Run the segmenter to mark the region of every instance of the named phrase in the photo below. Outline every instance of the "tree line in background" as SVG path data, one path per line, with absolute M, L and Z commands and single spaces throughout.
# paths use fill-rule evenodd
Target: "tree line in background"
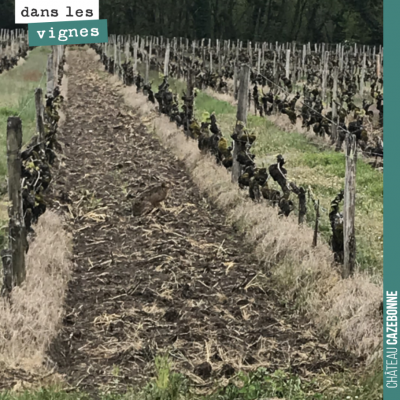
M 205 38 L 275 42 L 286 42 L 293 41 L 314 43 L 318 42 L 337 43 L 346 41 L 352 41 L 364 44 L 378 45 L 383 43 L 383 0 L 179 0 L 100 0 L 100 19 L 108 19 L 108 31 L 117 34 L 132 34 L 199 39 Z M 0 0 L 0 28 L 14 29 L 23 27 L 22 25 L 14 26 L 14 8 L 15 0 Z

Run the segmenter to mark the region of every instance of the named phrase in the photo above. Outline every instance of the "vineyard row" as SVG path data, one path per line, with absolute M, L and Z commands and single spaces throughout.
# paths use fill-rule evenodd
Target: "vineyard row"
M 230 145 L 219 129 L 216 115 L 212 114 L 208 119 L 199 123 L 194 116 L 194 104 L 196 80 L 195 63 L 190 58 L 179 65 L 187 79 L 187 91 L 182 95 L 183 104 L 180 110 L 177 93 L 172 93 L 168 85 L 169 59 L 169 51 L 165 52 L 164 73 L 163 83 L 158 87 L 158 92 L 154 93 L 148 78 L 150 65 L 150 59 L 145 52 L 141 54 L 146 64 L 146 75 L 144 80 L 137 71 L 137 48 L 135 44 L 133 62 L 125 52 L 126 61 L 121 64 L 121 53 L 115 45 L 114 57 L 108 57 L 106 46 L 97 44 L 93 46 L 99 55 L 106 69 L 113 74 L 118 73 L 126 85 L 136 84 L 138 92 L 142 91 L 153 104 L 157 101 L 159 112 L 168 116 L 179 127 L 183 127 L 186 136 L 197 140 L 200 152 L 212 154 L 217 163 L 232 171 L 232 181 L 238 183 L 241 188 L 248 187 L 250 198 L 258 203 L 263 196 L 272 206 L 278 206 L 280 215 L 288 217 L 295 207 L 290 197 L 293 195 L 298 199 L 299 223 L 303 223 L 307 212 L 306 189 L 288 181 L 284 158 L 279 154 L 276 163 L 266 168 L 257 168 L 254 160 L 255 156 L 249 152 L 257 137 L 246 128 L 248 108 L 248 95 L 251 78 L 251 67 L 242 63 L 238 88 L 238 102 L 237 121 Z M 356 154 L 357 137 L 347 132 L 346 138 L 348 158 L 345 189 L 332 202 L 332 207 L 329 215 L 332 229 L 332 247 L 336 261 L 344 264 L 344 275 L 349 276 L 354 269 L 355 255 L 354 223 L 355 191 L 355 161 L 351 154 Z M 319 201 L 313 198 L 312 193 L 308 191 L 309 196 L 316 210 L 315 232 L 312 246 L 317 244 L 319 215 Z M 343 216 L 339 211 L 339 204 L 346 195 L 348 199 Z M 268 183 L 269 178 L 278 183 L 282 191 L 273 190 Z M 153 67 L 160 67 L 154 61 Z

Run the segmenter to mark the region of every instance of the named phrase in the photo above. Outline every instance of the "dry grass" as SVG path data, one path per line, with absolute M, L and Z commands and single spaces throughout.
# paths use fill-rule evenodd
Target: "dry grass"
M 238 103 L 237 100 L 235 100 L 233 95 L 228 93 L 220 93 L 210 88 L 206 88 L 204 91 L 204 93 L 205 93 L 211 97 L 213 97 L 218 100 L 227 102 L 228 103 L 235 107 L 236 107 Z
M 26 261 L 27 277 L 22 286 L 14 289 L 11 296 L 11 305 L 3 300 L 0 304 L 0 363 L 9 368 L 24 368 L 25 370 L 37 372 L 42 366 L 47 348 L 59 328 L 63 311 L 64 296 L 72 270 L 70 261 L 71 241 L 67 234 L 63 229 L 62 222 L 59 216 L 51 211 L 47 211 L 40 219 L 36 227 L 36 238 L 30 245 Z
M 185 140 L 183 134 L 164 116 L 157 116 L 153 105 L 147 102 L 145 97 L 131 88 L 124 88 L 123 92 L 128 105 L 139 110 L 143 116 L 142 120 L 180 160 L 184 161 L 198 187 L 221 208 L 227 212 L 231 223 L 237 226 L 246 233 L 248 241 L 255 245 L 257 256 L 263 268 L 268 268 L 272 274 L 271 278 L 280 296 L 292 302 L 313 321 L 321 333 L 328 334 L 331 341 L 339 346 L 356 354 L 374 357 L 379 353 L 382 337 L 382 322 L 378 310 L 382 295 L 382 282 L 373 282 L 371 278 L 365 274 L 358 274 L 349 280 L 342 280 L 338 271 L 333 267 L 331 250 L 323 243 L 311 249 L 313 230 L 307 227 L 299 227 L 295 218 L 280 219 L 276 210 L 263 204 L 256 205 L 245 198 L 236 185 L 231 183 L 230 176 L 225 169 L 217 166 L 212 158 L 200 154 L 196 142 L 192 140 Z
M 36 226 L 36 238 L 30 245 L 26 260 L 27 277 L 23 285 L 14 289 L 11 298 L 11 306 L 3 301 L 0 308 L 0 318 L 1 322 L 0 331 L 0 361 L 10 367 L 22 367 L 27 369 L 40 367 L 44 359 L 44 354 L 51 340 L 56 333 L 59 326 L 62 310 L 64 295 L 71 271 L 70 250 L 70 239 L 63 229 L 60 217 L 51 211 L 47 211 L 41 218 Z
M 23 75 L 22 73 L 22 78 L 24 81 L 35 82 L 39 81 L 41 78 L 42 74 L 38 71 L 26 71 Z

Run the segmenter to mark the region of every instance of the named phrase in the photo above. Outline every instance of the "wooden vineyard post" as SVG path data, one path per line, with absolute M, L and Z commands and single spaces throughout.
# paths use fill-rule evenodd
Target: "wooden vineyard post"
M 1 253 L 3 269 L 3 283 L 2 287 L 1 294 L 4 297 L 8 296 L 11 292 L 14 285 L 13 284 L 13 279 L 12 256 L 12 251 L 7 249 L 3 249 Z
M 333 73 L 333 83 L 332 104 L 332 128 L 331 137 L 332 143 L 335 143 L 337 139 L 338 133 L 338 126 L 337 109 L 337 105 L 336 103 L 337 99 L 338 77 L 338 67 L 335 67 Z
M 11 35 L 10 50 L 10 57 L 13 57 L 14 55 L 14 33 L 12 30 Z
M 345 142 L 346 142 L 346 165 L 345 180 L 344 203 L 343 217 L 344 251 L 344 262 L 343 277 L 347 278 L 353 274 L 355 267 L 356 251 L 355 228 L 355 210 L 356 188 L 356 170 L 357 148 L 355 135 L 347 134 Z
M 235 50 L 236 50 L 235 55 L 235 61 L 236 65 L 238 65 L 239 55 L 239 45 L 238 45 Z
M 157 57 L 155 57 L 158 64 L 160 57 L 160 53 L 162 53 L 161 49 L 159 45 L 160 40 L 157 36 L 157 38 L 155 38 L 155 55 Z
M 235 60 L 234 69 L 234 96 L 235 100 L 237 100 L 238 94 L 238 68 L 237 63 Z
M 222 67 L 221 63 L 222 64 L 221 56 L 220 43 L 218 39 L 217 38 L 216 47 L 216 53 L 218 61 L 218 73 L 221 74 Z
M 141 45 L 140 50 L 141 48 L 141 53 L 143 54 L 145 50 L 145 39 L 143 36 L 141 40 Z
M 306 201 L 306 193 L 303 187 L 300 187 L 299 190 L 298 199 L 299 197 L 299 224 L 303 224 L 304 220 L 304 218 L 307 212 Z
M 250 40 L 248 43 L 248 50 L 249 64 L 251 68 L 253 64 L 252 61 L 253 54 L 252 51 L 252 45 Z
M 58 76 L 58 46 L 51 46 L 52 50 L 52 66 L 53 74 L 54 78 L 53 89 L 57 86 Z
M 114 63 L 114 75 L 116 74 L 117 66 L 116 68 L 117 64 L 117 44 L 115 34 L 113 39 L 114 49 L 114 55 L 113 59 Z
M 290 73 L 290 50 L 289 48 L 286 52 L 286 79 L 289 79 Z
M 322 101 L 325 102 L 326 100 L 327 78 L 328 80 L 328 66 L 329 54 L 327 51 L 326 53 L 322 53 L 322 78 Z
M 136 74 L 137 70 L 137 56 L 138 44 L 136 40 L 134 43 L 134 51 L 133 49 L 134 57 L 134 71 Z
M 265 62 L 265 49 L 267 44 L 264 42 L 263 41 L 262 48 L 261 60 L 261 64 L 264 68 Z
M 247 65 L 242 65 L 240 77 L 240 82 L 238 94 L 237 120 L 236 124 L 240 121 L 245 127 L 247 123 L 247 105 L 249 88 L 250 74 L 250 67 Z M 238 152 L 238 147 L 236 142 L 234 141 L 233 155 L 232 178 L 232 182 L 237 183 L 241 172 L 241 166 L 237 160 Z M 238 129 L 236 125 L 235 130 L 237 132 Z
M 107 59 L 107 70 L 111 69 L 110 68 L 111 58 L 110 60 L 109 53 L 109 43 L 106 43 L 105 46 L 105 53 L 108 58 Z M 109 41 L 111 40 L 110 38 Z
M 343 71 L 344 61 L 344 47 L 342 46 L 340 47 L 339 48 L 339 69 L 341 73 Z
M 292 92 L 295 91 L 296 85 L 299 79 L 301 78 L 298 76 L 298 72 L 301 71 L 301 58 L 298 56 L 296 56 L 296 52 L 294 50 L 293 55 L 293 59 L 291 67 L 292 73 L 292 80 L 291 78 L 292 86 Z
M 164 76 L 167 77 L 168 75 L 168 67 L 170 52 L 170 46 L 168 42 L 166 49 L 164 63 Z
M 44 141 L 45 137 L 44 124 L 44 115 L 42 93 L 42 89 L 38 87 L 35 91 L 35 95 L 36 117 L 36 127 L 39 138 L 40 148 L 44 150 Z
M 278 65 L 275 65 L 274 76 L 274 85 L 272 90 L 273 92 L 273 112 L 276 116 L 279 112 L 279 110 L 277 106 L 276 97 L 278 93 L 279 83 L 279 69 Z M 274 56 L 274 60 L 275 62 L 275 58 Z
M 174 57 L 177 57 L 177 38 L 174 37 L 173 44 L 173 49 L 174 47 L 173 51 Z
M 10 205 L 9 214 L 9 248 L 12 253 L 12 258 L 13 284 L 18 285 L 22 283 L 26 276 L 25 265 L 26 236 L 23 212 L 21 186 L 21 164 L 20 151 L 22 144 L 22 129 L 20 117 L 9 117 L 7 123 L 7 153 L 8 175 L 8 189 Z
M 273 74 L 274 78 L 275 78 L 277 67 L 277 53 L 275 52 L 274 51 L 273 67 Z
M 186 128 L 185 126 L 187 140 L 189 140 L 190 129 L 189 110 L 189 106 L 191 105 L 193 94 L 193 88 L 192 79 L 193 75 L 192 70 L 191 68 L 188 69 L 187 86 L 187 92 L 185 97 L 186 99 Z
M 63 45 L 59 45 L 58 48 L 57 68 L 57 84 L 61 84 L 60 79 L 60 65 L 62 64 L 62 60 L 64 56 L 65 49 Z
M 318 200 L 315 206 L 316 213 L 316 217 L 314 229 L 313 241 L 312 246 L 315 247 L 317 246 L 318 234 L 319 227 L 320 209 L 320 201 Z
M 360 81 L 360 93 L 359 93 L 361 97 L 364 95 L 365 79 L 366 60 L 366 53 L 364 53 L 363 56 L 363 60 L 361 72 Z
M 152 40 L 150 40 L 149 46 L 149 50 L 148 54 L 149 58 L 149 63 L 152 57 Z
M 128 39 L 125 44 L 124 54 L 125 56 L 125 62 L 128 63 L 129 59 L 129 52 L 130 44 L 130 40 Z
M 249 77 L 249 82 L 248 97 L 248 101 L 247 103 L 248 107 L 248 111 L 250 111 L 251 107 L 252 96 L 252 92 L 250 88 L 251 87 L 250 76 Z M 252 69 L 251 65 L 250 68 Z
M 376 57 L 376 68 L 378 80 L 381 76 L 381 67 L 380 54 L 377 54 Z
M 52 51 L 48 56 L 47 69 L 47 90 L 46 88 L 47 97 L 52 97 L 53 95 L 55 84 L 54 79 L 55 81 L 53 66 L 53 59 L 54 55 Z
M 150 59 L 149 61 L 150 55 L 148 54 L 146 55 L 146 59 L 145 76 L 145 84 L 147 85 L 149 82 L 149 69 Z

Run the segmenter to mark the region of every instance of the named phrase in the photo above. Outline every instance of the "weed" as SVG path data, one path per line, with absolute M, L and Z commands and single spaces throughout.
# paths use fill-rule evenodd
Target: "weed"
M 317 377 L 310 380 L 302 379 L 298 376 L 278 370 L 269 373 L 264 367 L 250 374 L 240 373 L 225 387 L 216 384 L 213 393 L 206 395 L 196 394 L 195 388 L 190 386 L 185 377 L 170 370 L 169 362 L 166 357 L 162 356 L 156 359 L 157 376 L 154 380 L 148 383 L 142 388 L 131 388 L 126 394 L 109 393 L 98 396 L 101 400 L 251 400 L 268 399 L 273 400 L 277 399 L 298 400 L 340 400 L 344 399 L 355 400 L 374 400 L 382 398 L 383 382 L 382 374 L 378 371 L 359 380 L 355 377 L 348 374 L 331 377 L 319 381 Z M 21 394 L 7 393 L 0 394 L 0 400 L 88 400 L 94 398 L 86 394 L 78 392 L 69 393 L 52 388 L 26 392 Z

